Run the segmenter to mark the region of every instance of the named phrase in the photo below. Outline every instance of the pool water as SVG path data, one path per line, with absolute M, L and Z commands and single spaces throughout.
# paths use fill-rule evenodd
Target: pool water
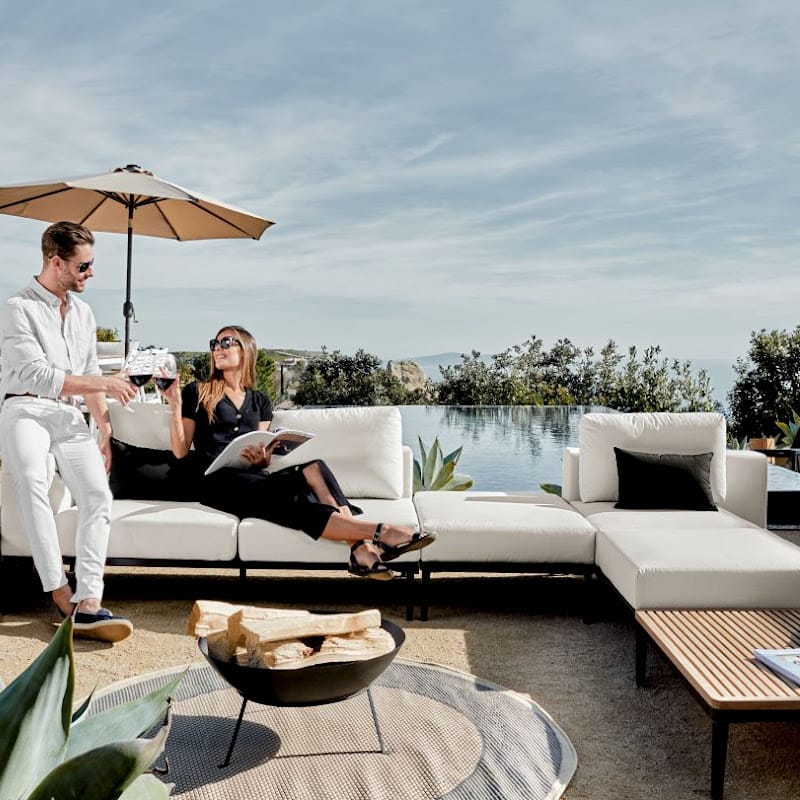
M 537 491 L 540 483 L 562 484 L 562 448 L 579 445 L 579 425 L 581 416 L 591 411 L 617 413 L 610 409 L 598 406 L 399 406 L 403 422 L 403 443 L 411 447 L 415 458 L 419 458 L 418 435 L 429 448 L 437 434 L 444 454 L 464 445 L 456 471 L 473 476 L 474 481 L 472 489 L 488 491 Z M 800 474 L 770 464 L 768 481 L 770 491 L 800 491 Z

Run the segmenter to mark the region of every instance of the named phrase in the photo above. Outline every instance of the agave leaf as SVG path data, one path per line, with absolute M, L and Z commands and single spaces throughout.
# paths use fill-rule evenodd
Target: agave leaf
M 169 720 L 154 738 L 115 742 L 96 748 L 64 762 L 48 773 L 26 800 L 112 800 L 117 800 L 127 787 L 153 763 L 163 751 L 171 723 Z
M 423 489 L 422 476 L 422 470 L 418 461 L 414 458 L 413 469 L 413 492 L 415 493 Z
M 454 474 L 456 466 L 454 462 L 450 462 L 450 463 L 443 465 L 435 477 L 429 488 L 433 491 L 442 489 L 450 480 Z
M 474 480 L 471 476 L 464 474 L 455 474 L 447 484 L 442 489 L 448 491 L 464 491 L 470 488 L 473 484 Z
M 423 477 L 423 484 L 426 488 L 431 486 L 436 475 L 441 468 L 442 462 L 442 455 L 440 446 L 438 441 L 438 437 L 436 437 L 428 453 L 428 457 L 424 466 Z
M 547 493 L 556 495 L 560 496 L 562 492 L 562 486 L 557 484 L 549 483 L 541 483 L 539 485 L 542 490 Z
M 420 453 L 420 460 L 423 465 L 427 462 L 427 451 L 422 439 L 418 435 L 418 441 Z
M 163 800 L 169 797 L 174 784 L 166 784 L 157 779 L 153 774 L 142 774 L 120 795 L 120 800 Z
M 90 707 L 94 694 L 95 689 L 94 689 L 79 707 L 72 715 L 71 721 L 73 725 L 81 720 Z
M 23 798 L 57 764 L 61 762 L 69 733 L 74 682 L 74 673 L 72 647 L 72 619 L 67 617 L 42 653 L 0 693 L 0 798 Z
M 186 672 L 178 675 L 164 686 L 156 689 L 144 696 L 84 719 L 72 727 L 67 749 L 66 758 L 72 758 L 109 742 L 122 741 L 139 737 L 163 720 L 168 708 L 167 698 L 172 695 Z
M 463 450 L 463 444 L 462 446 L 453 451 L 444 457 L 443 464 L 446 465 L 451 462 L 456 464 Z

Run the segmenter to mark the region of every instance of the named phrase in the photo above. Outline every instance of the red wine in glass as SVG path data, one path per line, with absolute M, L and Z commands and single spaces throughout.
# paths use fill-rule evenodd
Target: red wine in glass
M 165 391 L 173 384 L 176 379 L 175 377 L 162 376 L 158 376 L 154 378 L 157 388 L 161 391 Z
M 150 381 L 153 377 L 152 373 L 148 374 L 132 374 L 128 376 L 131 383 L 138 387 L 142 387 L 143 386 Z

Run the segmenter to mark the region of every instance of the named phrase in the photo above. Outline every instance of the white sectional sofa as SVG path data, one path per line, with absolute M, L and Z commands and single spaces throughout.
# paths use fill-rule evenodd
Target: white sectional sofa
M 300 531 L 289 529 L 258 519 L 241 519 L 195 502 L 149 499 L 114 497 L 108 559 L 110 565 L 143 565 L 205 567 L 230 566 L 238 569 L 243 579 L 251 568 L 290 569 L 346 569 L 350 551 L 342 544 L 324 540 L 314 541 Z M 346 494 L 363 509 L 367 519 L 417 527 L 417 518 L 411 497 L 413 460 L 410 448 L 402 445 L 400 413 L 396 407 L 276 410 L 274 425 L 304 429 L 317 435 L 291 456 L 282 457 L 280 467 L 321 457 L 330 465 Z M 163 476 L 169 456 L 170 409 L 158 403 L 133 403 L 126 407 L 109 403 L 114 437 L 136 448 L 135 457 L 146 456 L 145 476 Z M 8 475 L 3 476 L 0 504 L 0 565 L 7 567 L 20 557 L 30 558 L 30 548 L 21 528 L 13 483 Z M 65 561 L 74 559 L 77 507 L 54 468 L 50 496 Z M 392 567 L 411 581 L 418 570 L 416 554 L 411 553 L 392 561 Z M 409 582 L 409 616 L 412 612 L 411 586 Z
M 419 492 L 412 498 L 412 453 L 402 443 L 401 416 L 395 407 L 277 410 L 274 424 L 311 431 L 318 435 L 283 461 L 282 466 L 321 457 L 330 465 L 346 492 L 370 519 L 436 530 L 437 540 L 429 547 L 391 562 L 408 580 L 408 619 L 417 600 L 423 619 L 427 618 L 429 581 L 435 572 L 519 572 L 572 575 L 604 578 L 633 609 L 705 607 L 800 607 L 800 549 L 766 530 L 767 458 L 755 452 L 725 450 L 725 419 L 715 414 L 586 414 L 581 421 L 581 446 L 564 451 L 562 494 L 485 492 Z M 244 579 L 249 568 L 345 570 L 349 553 L 342 544 L 310 540 L 305 534 L 257 519 L 240 519 L 194 502 L 149 499 L 145 491 L 141 499 L 117 497 L 113 504 L 108 563 L 236 567 Z M 677 508 L 617 509 L 620 489 L 614 447 L 646 454 L 712 454 L 707 458 L 707 492 L 719 511 L 700 511 Z M 169 448 L 169 410 L 156 402 L 110 407 L 115 437 L 156 456 L 151 467 L 158 473 L 159 459 Z M 21 530 L 12 480 L 4 478 L 0 506 L 0 567 L 31 554 Z M 65 559 L 73 559 L 77 508 L 54 469 L 50 495 Z M 416 595 L 414 576 L 421 572 L 420 594 Z

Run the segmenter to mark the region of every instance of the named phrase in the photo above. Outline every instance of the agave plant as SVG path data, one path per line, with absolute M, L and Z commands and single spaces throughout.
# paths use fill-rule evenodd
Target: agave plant
M 463 449 L 463 446 L 444 456 L 437 435 L 430 448 L 426 448 L 421 438 L 418 437 L 420 456 L 420 460 L 414 459 L 414 492 L 425 490 L 430 491 L 440 490 L 447 491 L 463 491 L 471 487 L 474 481 L 471 476 L 463 474 L 457 474 L 455 470 Z
M 748 437 L 746 436 L 739 439 L 731 434 L 729 434 L 727 438 L 727 449 L 740 450 L 744 450 L 748 449 Z
M 792 420 L 787 422 L 776 422 L 776 425 L 783 435 L 777 443 L 777 448 L 790 448 L 794 447 L 794 443 L 800 429 L 800 416 L 796 411 L 792 410 Z
M 43 652 L 7 687 L 0 686 L 0 797 L 4 800 L 114 800 L 162 800 L 169 797 L 172 788 L 151 774 L 144 774 L 163 751 L 169 730 L 169 699 L 183 675 L 146 696 L 92 716 L 86 716 L 92 701 L 91 695 L 73 714 L 74 666 L 71 618 L 66 618 Z M 162 727 L 152 739 L 137 738 L 160 723 Z

